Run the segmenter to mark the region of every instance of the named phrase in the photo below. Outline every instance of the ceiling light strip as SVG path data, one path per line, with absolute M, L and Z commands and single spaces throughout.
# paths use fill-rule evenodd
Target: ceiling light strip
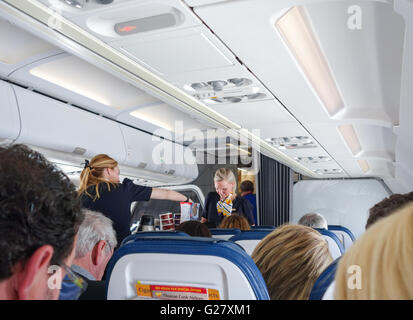
M 260 138 L 243 129 L 237 124 L 231 121 L 214 110 L 204 105 L 194 98 L 147 70 L 131 59 L 117 51 L 99 39 L 93 36 L 47 7 L 35 0 L 2 0 L 0 4 L 0 9 L 18 20 L 30 25 L 33 29 L 41 34 L 46 33 L 50 41 L 57 41 L 71 52 L 83 58 L 93 64 L 97 63 L 108 67 L 114 75 L 120 75 L 129 80 L 133 84 L 138 83 L 150 92 L 178 105 L 189 111 L 194 111 L 214 122 L 236 132 L 242 129 L 243 133 L 254 145 L 258 145 L 270 155 L 300 173 L 313 177 L 318 177 L 313 172 L 276 149 Z M 52 21 L 59 26 L 59 31 L 48 27 L 48 22 Z M 35 22 L 27 17 L 35 18 Z M 41 21 L 43 25 L 36 22 Z M 8 6 L 7 3 L 13 7 Z
M 302 7 L 294 7 L 276 21 L 275 26 L 279 31 L 288 47 L 308 79 L 328 113 L 332 117 L 344 108 L 344 104 L 327 62 L 316 39 L 304 10 Z
M 358 162 L 358 164 L 363 172 L 363 173 L 367 173 L 370 169 L 370 167 L 367 161 L 368 160 L 361 159 L 356 161 Z
M 191 96 L 171 85 L 161 78 L 150 72 L 128 57 L 117 51 L 99 39 L 93 36 L 63 17 L 59 16 L 52 10 L 41 3 L 34 0 L 3 0 L 27 15 L 45 24 L 42 33 L 47 29 L 49 34 L 52 38 L 56 37 L 56 31 L 74 41 L 78 44 L 88 49 L 94 53 L 93 57 L 87 57 L 88 62 L 96 64 L 96 58 L 98 58 L 100 63 L 112 69 L 116 68 L 116 73 L 120 73 L 125 78 L 136 85 L 136 81 L 146 89 L 156 92 L 156 94 L 170 100 L 172 99 L 182 107 L 188 111 L 195 112 L 205 117 L 209 120 L 227 128 L 239 129 L 240 126 L 207 107 Z M 73 43 L 68 43 L 67 39 L 64 38 L 59 41 L 79 54 L 79 48 L 74 48 Z M 46 26 L 51 23 L 60 27 L 55 30 Z M 31 26 L 38 27 L 33 23 L 26 20 Z M 80 55 L 85 59 L 85 53 L 83 50 Z M 0 2 L 0 8 L 7 7 Z M 9 10 L 9 13 L 16 14 Z M 20 19 L 25 17 L 21 15 Z
M 348 147 L 354 156 L 356 156 L 361 152 L 362 148 L 357 135 L 354 129 L 353 125 L 345 124 L 347 125 L 342 125 L 338 126 L 338 129 L 346 143 Z

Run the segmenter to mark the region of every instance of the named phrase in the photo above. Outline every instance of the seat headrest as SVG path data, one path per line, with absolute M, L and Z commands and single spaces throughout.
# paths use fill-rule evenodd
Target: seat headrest
M 260 226 L 251 226 L 251 230 L 264 229 L 264 230 L 269 229 L 274 229 L 277 227 L 270 225 L 262 225 Z
M 316 230 L 322 234 L 322 235 L 330 238 L 336 243 L 341 255 L 345 252 L 344 248 L 338 237 L 333 232 L 323 229 L 317 228 L 313 228 Z
M 234 235 L 242 232 L 240 231 L 242 230 L 235 228 L 213 228 L 209 229 L 212 235 Z
M 309 300 L 322 300 L 323 297 L 325 293 L 334 280 L 338 264 L 340 258 L 339 258 L 335 260 L 324 270 L 316 281 L 313 287 L 309 297 Z
M 262 239 L 269 234 L 275 230 L 271 229 L 267 229 L 265 230 L 256 230 L 242 231 L 242 232 L 235 235 L 229 239 L 231 241 L 236 242 L 234 241 L 247 240 L 260 240 Z
M 189 237 L 191 236 L 186 233 L 181 231 L 172 230 L 174 231 L 146 231 L 138 232 L 132 235 L 127 236 L 123 241 L 122 240 L 121 246 L 128 242 L 133 241 L 136 239 L 150 237 L 172 237 L 176 236 L 181 237 L 181 236 L 185 237 Z
M 353 242 L 356 240 L 354 234 L 347 228 L 343 226 L 339 225 L 328 225 L 328 230 L 331 231 L 342 231 L 349 235 L 349 236 Z
M 162 237 L 150 237 L 138 238 L 123 245 L 115 252 L 108 265 L 107 272 L 107 283 L 108 299 L 111 286 L 123 286 L 121 290 L 129 290 L 131 284 L 126 282 L 141 276 L 140 271 L 134 271 L 133 266 L 138 266 L 147 258 L 146 263 L 153 264 L 153 268 L 145 268 L 146 279 L 156 280 L 160 279 L 166 283 L 181 283 L 179 280 L 191 278 L 187 283 L 213 283 L 211 275 L 205 274 L 206 270 L 212 270 L 207 264 L 215 265 L 220 274 L 231 271 L 237 274 L 241 273 L 245 283 L 248 283 L 248 291 L 253 293 L 256 299 L 268 301 L 269 297 L 265 282 L 259 270 L 253 261 L 239 245 L 228 241 L 210 238 L 198 237 Z M 169 271 L 172 264 L 179 270 L 178 281 L 176 277 L 178 272 Z M 232 278 L 231 274 L 223 274 L 223 280 L 228 281 Z M 188 270 L 192 270 L 192 275 L 189 275 Z M 115 272 L 117 279 L 112 279 Z M 200 261 L 207 261 L 202 263 L 200 269 Z M 224 262 L 225 268 L 220 264 Z M 212 257 L 217 257 L 216 262 Z M 204 264 L 205 270 L 201 270 Z M 229 289 L 223 289 L 223 293 Z M 134 272 L 139 274 L 131 274 Z M 242 283 L 238 285 L 246 285 Z

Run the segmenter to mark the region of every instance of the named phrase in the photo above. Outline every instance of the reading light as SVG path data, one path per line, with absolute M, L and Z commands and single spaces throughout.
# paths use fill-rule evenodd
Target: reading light
M 268 142 L 274 146 L 280 149 L 293 149 L 312 148 L 316 148 L 317 146 L 309 137 L 305 136 L 293 136 L 291 137 L 286 137 L 268 138 L 264 140 Z
M 359 140 L 353 126 L 351 125 L 339 125 L 338 128 L 347 145 L 355 157 L 360 151 L 362 150 Z
M 212 87 L 214 91 L 222 91 L 224 86 L 228 84 L 227 83 L 226 81 L 219 80 L 217 81 L 211 81 L 207 83 Z
M 366 160 L 362 159 L 363 160 L 357 160 L 358 164 L 363 172 L 363 173 L 367 173 L 370 169 L 368 162 Z
M 198 82 L 200 83 L 195 83 L 191 84 L 191 87 L 196 90 L 203 90 L 211 88 L 209 87 L 211 86 L 207 83 L 203 82 Z
M 337 114 L 344 106 L 344 104 L 329 68 L 326 60 L 322 52 L 312 31 L 310 24 L 302 7 L 293 7 L 274 24 L 284 39 L 284 40 L 305 74 L 324 106 L 330 116 Z
M 248 86 L 252 84 L 252 80 L 245 78 L 230 78 L 232 79 L 228 79 L 228 83 L 229 82 L 233 84 L 237 87 Z
M 317 169 L 312 171 L 314 172 L 321 175 L 330 174 L 339 174 L 343 173 L 343 170 L 341 169 Z
M 83 7 L 83 5 L 79 2 L 76 0 L 64 0 L 62 1 L 69 5 L 75 7 L 79 9 L 82 9 Z
M 325 156 L 313 156 L 309 157 L 295 157 L 294 159 L 298 161 L 298 162 L 315 164 L 328 162 L 333 160 L 329 157 Z

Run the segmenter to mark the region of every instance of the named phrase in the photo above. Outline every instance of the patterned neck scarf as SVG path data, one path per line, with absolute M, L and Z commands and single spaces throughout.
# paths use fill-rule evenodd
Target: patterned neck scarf
M 230 194 L 227 198 L 222 201 L 221 200 L 217 202 L 217 209 L 218 215 L 221 215 L 221 213 L 224 217 L 229 216 L 230 216 L 232 212 L 232 208 L 233 204 L 231 198 L 232 194 Z

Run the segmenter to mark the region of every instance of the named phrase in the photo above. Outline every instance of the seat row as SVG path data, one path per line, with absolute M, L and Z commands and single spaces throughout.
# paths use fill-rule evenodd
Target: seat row
M 210 229 L 212 236 L 219 239 L 234 241 L 243 247 L 250 255 L 259 241 L 265 237 L 268 233 L 272 232 L 275 227 L 256 227 L 249 231 L 242 231 L 238 229 Z M 355 237 L 349 229 L 342 226 L 334 225 L 329 225 L 328 230 L 322 229 L 315 229 L 321 233 L 328 243 L 331 254 L 334 260 L 341 256 L 351 245 L 355 241 Z
M 170 231 L 141 232 L 128 237 L 123 241 L 120 247 L 114 254 L 107 267 L 107 299 L 176 299 L 183 300 L 187 299 L 226 300 L 268 300 L 269 296 L 265 282 L 259 270 L 252 259 L 251 254 L 258 242 L 275 229 L 273 228 L 259 228 L 249 231 L 241 231 L 237 229 L 211 229 L 214 238 L 191 237 L 184 232 Z M 339 238 L 331 231 L 319 230 L 327 240 L 332 234 L 340 244 Z M 325 282 L 323 287 L 319 290 L 325 291 Z M 320 294 L 312 296 L 318 298 Z

